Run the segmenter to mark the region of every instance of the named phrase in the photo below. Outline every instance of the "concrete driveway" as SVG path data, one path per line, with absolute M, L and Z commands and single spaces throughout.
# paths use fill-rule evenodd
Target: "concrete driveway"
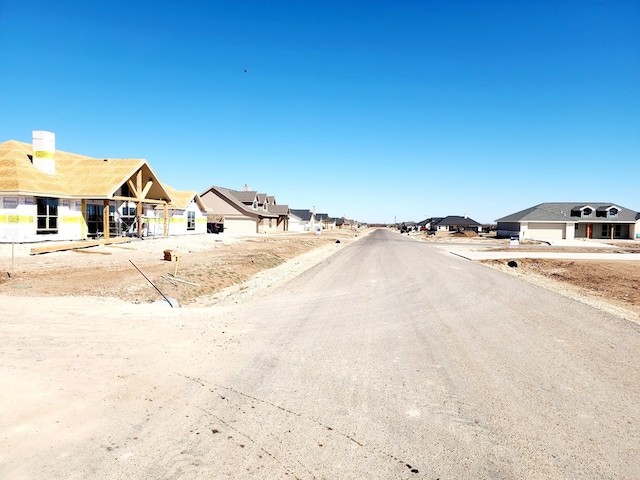
M 474 251 L 459 249 L 447 249 L 453 254 L 468 260 L 488 260 L 511 259 L 533 258 L 540 259 L 556 259 L 579 260 L 634 261 L 640 261 L 640 254 L 634 253 L 591 253 L 569 252 L 521 251 L 515 246 L 512 250 L 506 251 Z

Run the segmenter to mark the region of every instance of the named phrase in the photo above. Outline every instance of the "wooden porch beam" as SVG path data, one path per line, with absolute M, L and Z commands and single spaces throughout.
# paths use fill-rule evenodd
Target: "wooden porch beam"
M 143 198 L 145 198 L 153 184 L 153 180 L 149 180 L 142 191 L 140 196 Z
M 130 178 L 128 181 L 127 179 L 127 184 L 131 192 L 134 194 L 134 195 L 136 199 L 139 195 L 138 196 L 138 191 L 136 188 L 136 187 Z
M 164 232 L 164 237 L 168 237 L 168 221 L 169 223 L 168 214 L 168 206 L 165 201 L 163 210 L 164 220 L 164 229 L 163 234 Z
M 162 205 L 163 204 L 167 204 L 166 200 L 143 199 L 142 198 L 132 197 L 115 196 L 111 198 L 113 199 L 112 200 L 122 201 L 137 202 L 139 201 L 145 203 Z
M 110 228 L 109 215 L 110 213 L 109 208 L 109 204 L 110 206 L 109 200 L 104 200 L 103 203 L 103 238 L 105 239 L 109 239 L 110 237 Z

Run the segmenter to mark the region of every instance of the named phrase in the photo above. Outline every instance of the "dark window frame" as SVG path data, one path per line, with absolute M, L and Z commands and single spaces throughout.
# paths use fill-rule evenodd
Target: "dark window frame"
M 195 212 L 193 211 L 187 211 L 187 230 L 195 230 Z
M 36 203 L 37 223 L 36 234 L 40 235 L 43 234 L 58 234 L 58 209 L 59 199 L 55 198 L 41 197 L 36 197 Z

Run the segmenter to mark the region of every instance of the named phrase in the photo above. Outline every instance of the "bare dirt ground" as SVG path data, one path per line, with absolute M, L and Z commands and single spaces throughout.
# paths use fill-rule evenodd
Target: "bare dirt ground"
M 532 259 L 518 259 L 516 268 L 508 267 L 508 260 L 486 260 L 481 262 L 486 265 L 554 290 L 592 305 L 625 316 L 630 312 L 640 319 L 640 266 L 637 261 L 615 261 Z M 604 241 L 612 247 L 603 248 L 586 246 L 582 247 L 570 247 L 552 246 L 540 242 L 530 241 L 520 242 L 517 252 L 526 252 L 609 253 L 640 253 L 640 241 L 628 241 Z M 509 239 L 497 239 L 490 236 L 464 235 L 449 235 L 437 236 L 424 236 L 423 240 L 431 242 L 471 243 L 476 245 L 469 247 L 475 250 L 500 251 L 509 251 Z
M 221 432 L 232 430 L 233 424 L 199 423 L 194 420 L 202 412 L 188 402 L 204 384 L 197 379 L 206 374 L 220 382 L 221 401 L 235 392 L 224 386 L 225 376 L 243 355 L 255 355 L 264 341 L 258 333 L 262 320 L 238 322 L 229 304 L 241 303 L 273 291 L 278 285 L 367 234 L 329 230 L 318 237 L 313 234 L 258 236 L 239 238 L 211 235 L 152 240 L 31 256 L 30 245 L 16 245 L 13 256 L 11 245 L 0 245 L 0 295 L 9 305 L 0 312 L 0 405 L 0 478 L 131 478 L 131 469 L 150 458 L 150 478 L 268 478 L 257 473 L 208 471 L 201 459 L 220 442 L 237 443 L 236 464 L 252 446 L 234 432 L 224 437 Z M 638 262 L 571 262 L 518 260 L 519 268 L 509 268 L 505 262 L 495 262 L 495 268 L 585 301 L 638 309 Z M 161 290 L 187 308 L 170 309 L 146 279 L 131 265 L 132 260 Z M 477 242 L 477 248 L 497 248 L 495 239 L 452 238 L 449 242 Z M 164 260 L 164 250 L 174 250 L 179 262 Z M 590 385 L 589 396 L 596 399 L 605 394 Z M 171 275 L 199 286 L 167 280 Z M 287 411 L 272 402 L 276 414 Z M 335 371 L 346 371 L 343 364 L 335 363 Z M 629 291 L 629 298 L 618 298 L 621 291 Z M 257 398 L 245 397 L 253 404 Z M 123 429 L 132 436 L 124 438 Z
M 0 293 L 13 296 L 63 297 L 74 296 L 110 297 L 133 303 L 151 303 L 163 299 L 162 295 L 178 300 L 179 306 L 202 306 L 216 302 L 218 293 L 229 287 L 243 288 L 244 283 L 259 272 L 272 269 L 302 254 L 321 251 L 337 243 L 355 239 L 362 232 L 331 230 L 318 235 L 314 233 L 244 236 L 214 235 L 199 235 L 140 241 L 136 239 L 126 243 L 33 255 L 28 254 L 32 245 L 13 246 L 3 245 L 0 249 Z M 164 259 L 166 249 L 172 252 L 170 262 Z
M 12 296 L 36 296 L 53 297 L 86 296 L 109 297 L 133 303 L 150 303 L 163 300 L 161 294 L 135 269 L 136 265 L 165 296 L 176 299 L 181 307 L 213 305 L 228 294 L 230 288 L 240 292 L 249 287 L 246 281 L 263 271 L 261 285 L 268 285 L 271 269 L 278 267 L 295 270 L 297 261 L 287 262 L 303 254 L 321 256 L 338 241 L 347 243 L 366 232 L 330 230 L 319 236 L 313 233 L 246 236 L 205 235 L 149 240 L 36 255 L 29 255 L 32 245 L 11 245 L 0 245 L 0 293 Z M 517 268 L 510 268 L 504 260 L 483 261 L 486 265 L 594 304 L 624 309 L 640 317 L 640 266 L 634 261 L 588 261 L 519 259 Z M 518 251 L 632 253 L 640 251 L 640 241 L 610 242 L 614 248 L 554 247 L 537 242 L 522 242 Z M 471 243 L 473 249 L 508 250 L 510 241 L 487 236 L 443 235 L 428 236 L 420 233 L 417 238 L 427 242 Z M 173 251 L 173 261 L 164 261 L 164 250 Z
M 640 318 L 640 266 L 637 261 L 584 261 L 541 259 L 519 259 L 517 268 L 510 268 L 504 260 L 488 260 L 483 263 L 534 283 L 541 284 L 547 287 L 596 306 L 607 306 L 615 313 L 625 313 L 615 310 L 620 309 L 630 311 Z

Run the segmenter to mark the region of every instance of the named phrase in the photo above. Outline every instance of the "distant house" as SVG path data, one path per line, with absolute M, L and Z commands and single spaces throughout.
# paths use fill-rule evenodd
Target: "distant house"
M 611 203 L 594 202 L 590 203 L 575 202 L 571 203 L 550 202 L 540 204 L 506 216 L 497 220 L 497 236 L 506 237 L 512 235 L 519 235 L 521 239 L 550 240 L 582 238 L 611 239 L 627 239 L 640 238 L 640 213 Z
M 356 222 L 353 220 L 345 218 L 347 217 L 342 217 L 338 219 L 337 218 L 336 224 L 337 228 L 342 229 L 351 229 L 356 228 Z
M 279 213 L 270 213 L 266 194 L 260 194 L 256 191 L 252 191 L 246 185 L 244 190 L 239 191 L 216 186 L 212 186 L 199 195 L 208 211 L 215 215 L 222 216 L 224 220 L 224 226 L 225 232 L 234 233 L 270 233 L 278 230 Z
M 288 205 L 279 205 L 275 203 L 275 199 L 273 199 L 273 203 L 268 204 L 268 211 L 272 214 L 277 215 L 276 226 L 276 231 L 289 231 L 289 218 L 290 210 Z
M 433 231 L 437 230 L 436 226 L 438 222 L 442 220 L 445 217 L 430 217 L 417 223 L 417 226 L 419 230 L 423 230 Z M 445 229 L 448 230 L 448 228 Z M 444 225 L 443 228 L 444 230 Z
M 448 216 L 432 223 L 431 227 L 438 231 L 460 232 L 461 231 L 473 231 L 477 233 L 482 232 L 482 225 L 474 220 L 466 216 Z
M 289 214 L 289 231 L 300 232 L 310 231 L 313 230 L 314 219 L 314 215 L 312 211 L 307 209 L 290 209 Z
M 10 140 L 0 144 L 0 242 L 35 242 L 47 240 L 63 241 L 136 235 L 140 238 L 149 234 L 149 224 L 154 223 L 154 234 L 169 235 L 169 206 L 175 204 L 169 189 L 161 183 L 145 159 L 124 159 L 94 158 L 55 149 L 55 136 L 52 132 L 34 131 L 32 144 Z
M 165 188 L 170 195 L 172 200 L 168 206 L 168 235 L 198 234 L 207 233 L 207 214 L 206 209 L 199 195 L 194 191 L 178 191 L 169 186 L 164 184 Z M 145 219 L 145 223 L 149 235 L 158 235 L 162 231 L 158 228 L 161 226 L 162 214 L 160 211 L 159 215 L 154 217 Z
M 316 228 L 319 227 L 324 230 L 332 229 L 336 227 L 337 218 L 330 217 L 327 213 L 315 213 L 315 224 Z

